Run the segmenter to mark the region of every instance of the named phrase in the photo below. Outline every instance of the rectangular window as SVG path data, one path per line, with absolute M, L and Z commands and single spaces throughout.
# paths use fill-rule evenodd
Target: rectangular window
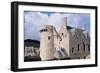
M 48 36 L 48 40 L 50 40 L 50 36 Z

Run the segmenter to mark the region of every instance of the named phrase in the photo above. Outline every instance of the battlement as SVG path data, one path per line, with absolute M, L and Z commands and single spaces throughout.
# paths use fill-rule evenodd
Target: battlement
M 51 25 L 42 25 L 40 28 L 40 32 L 50 31 L 54 31 L 53 30 L 54 27 Z

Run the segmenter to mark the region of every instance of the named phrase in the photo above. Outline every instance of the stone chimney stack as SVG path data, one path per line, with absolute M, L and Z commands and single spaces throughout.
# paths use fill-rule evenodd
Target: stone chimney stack
M 64 25 L 66 28 L 67 24 L 67 17 L 64 17 Z

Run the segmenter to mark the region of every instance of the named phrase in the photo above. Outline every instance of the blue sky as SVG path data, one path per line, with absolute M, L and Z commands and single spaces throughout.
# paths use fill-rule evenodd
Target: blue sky
M 62 24 L 63 26 L 64 21 L 64 17 L 67 17 L 67 25 L 73 27 L 77 26 L 75 27 L 82 29 L 84 24 L 86 25 L 86 31 L 90 33 L 90 15 L 88 14 L 83 14 L 79 13 L 81 14 L 77 13 L 68 13 L 54 12 L 40 12 L 28 11 L 24 11 L 24 39 L 27 39 L 40 40 L 40 35 L 39 30 L 42 25 L 47 25 L 45 24 L 49 25 L 47 24 L 52 25 L 54 25 L 57 30 L 59 30 L 61 26 Z

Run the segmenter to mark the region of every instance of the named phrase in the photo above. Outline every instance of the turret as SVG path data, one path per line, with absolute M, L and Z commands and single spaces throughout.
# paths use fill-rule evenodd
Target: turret
M 54 27 L 51 25 L 45 25 L 41 27 L 40 32 L 40 54 L 41 60 L 50 60 L 54 59 L 54 55 L 55 51 L 54 46 L 54 35 L 53 37 L 54 31 L 53 33 Z

